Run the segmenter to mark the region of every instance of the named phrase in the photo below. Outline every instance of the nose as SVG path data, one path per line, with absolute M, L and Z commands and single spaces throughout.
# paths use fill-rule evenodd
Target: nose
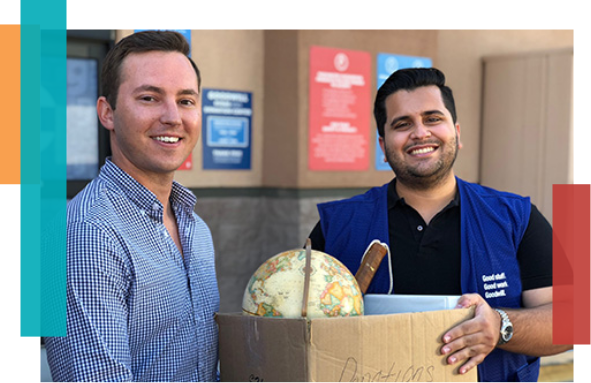
M 181 124 L 182 120 L 178 105 L 176 100 L 170 100 L 163 104 L 163 108 L 162 113 L 160 119 L 161 123 L 168 125 L 177 125 Z
M 419 122 L 418 121 L 415 125 L 413 130 L 411 134 L 411 138 L 419 140 L 425 139 L 431 137 L 431 132 L 423 123 Z

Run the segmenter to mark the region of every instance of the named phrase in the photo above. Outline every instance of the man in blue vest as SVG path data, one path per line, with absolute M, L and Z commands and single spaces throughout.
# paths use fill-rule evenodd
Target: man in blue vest
M 452 91 L 445 84 L 444 74 L 435 68 L 401 69 L 393 73 L 377 92 L 374 108 L 381 148 L 396 177 L 389 183 L 349 199 L 319 204 L 320 221 L 310 235 L 314 249 L 326 252 L 338 258 L 355 274 L 359 266 L 361 257 L 371 241 L 377 239 L 389 246 L 389 254 L 381 263 L 367 293 L 461 295 L 458 307 L 476 306 L 475 317 L 444 333 L 441 351 L 448 364 L 458 364 L 462 374 L 477 366 L 480 381 L 537 381 L 539 370 L 539 357 L 569 350 L 571 345 L 552 345 L 552 228 L 528 198 L 495 190 L 461 180 L 454 175 L 453 167 L 458 151 L 462 147 Z

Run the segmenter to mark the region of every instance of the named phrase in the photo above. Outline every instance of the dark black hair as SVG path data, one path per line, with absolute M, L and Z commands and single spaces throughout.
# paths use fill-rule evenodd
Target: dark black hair
M 111 51 L 107 54 L 102 68 L 101 79 L 102 96 L 105 97 L 113 109 L 116 109 L 117 96 L 121 80 L 121 67 L 124 60 L 130 53 L 140 53 L 153 51 L 176 52 L 184 54 L 190 62 L 196 74 L 198 83 L 198 89 L 200 89 L 201 81 L 200 73 L 198 67 L 189 56 L 190 47 L 187 41 L 180 33 L 171 31 L 144 31 L 135 33 L 126 37 L 119 41 Z
M 449 87 L 445 85 L 445 76 L 441 71 L 435 68 L 410 68 L 395 71 L 384 83 L 379 89 L 377 93 L 374 105 L 374 115 L 376 120 L 378 132 L 381 137 L 384 137 L 384 128 L 387 118 L 385 103 L 386 99 L 392 94 L 400 90 L 404 90 L 411 91 L 419 87 L 436 85 L 440 90 L 445 107 L 449 110 L 455 125 L 457 119 L 454 100 L 452 91 Z

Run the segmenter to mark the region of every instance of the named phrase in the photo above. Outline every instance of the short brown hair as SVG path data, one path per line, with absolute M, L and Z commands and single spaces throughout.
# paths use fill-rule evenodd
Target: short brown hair
M 154 51 L 175 52 L 179 52 L 183 54 L 187 57 L 196 73 L 198 86 L 200 90 L 201 80 L 199 69 L 192 59 L 189 57 L 190 47 L 187 41 L 180 33 L 171 31 L 144 31 L 135 33 L 120 40 L 111 51 L 107 54 L 102 68 L 101 77 L 101 82 L 102 94 L 114 110 L 116 106 L 118 92 L 121 81 L 121 67 L 124 60 L 130 53 L 140 53 Z

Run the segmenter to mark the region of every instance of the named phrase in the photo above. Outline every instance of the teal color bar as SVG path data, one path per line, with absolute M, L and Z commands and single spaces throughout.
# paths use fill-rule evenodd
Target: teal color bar
M 40 318 L 40 302 L 41 283 L 40 265 L 41 265 L 39 232 L 40 232 L 39 220 L 40 202 L 40 188 L 38 184 L 36 185 L 20 185 L 20 198 L 21 202 L 20 207 L 20 337 L 38 337 L 41 335 Z
M 38 25 L 21 25 L 21 184 L 26 191 L 32 187 L 38 189 L 40 185 L 40 129 L 40 93 L 39 89 L 40 79 L 40 29 Z M 26 200 L 22 200 L 21 206 L 27 206 Z M 36 206 L 35 213 L 39 214 L 39 210 Z M 26 238 L 25 231 L 21 237 Z M 30 241 L 22 241 L 25 245 Z
M 40 132 L 40 94 L 39 90 L 40 78 L 40 31 L 39 26 L 21 25 L 21 336 L 33 336 L 40 333 L 41 304 L 40 245 L 40 158 L 39 144 Z
M 62 29 L 51 29 L 45 30 L 41 26 L 41 64 L 40 109 L 41 123 L 40 127 L 41 187 L 41 305 L 41 328 L 37 336 L 66 336 L 66 225 L 65 221 L 66 207 L 66 140 L 66 88 L 67 84 L 65 1 L 62 15 L 63 23 Z

